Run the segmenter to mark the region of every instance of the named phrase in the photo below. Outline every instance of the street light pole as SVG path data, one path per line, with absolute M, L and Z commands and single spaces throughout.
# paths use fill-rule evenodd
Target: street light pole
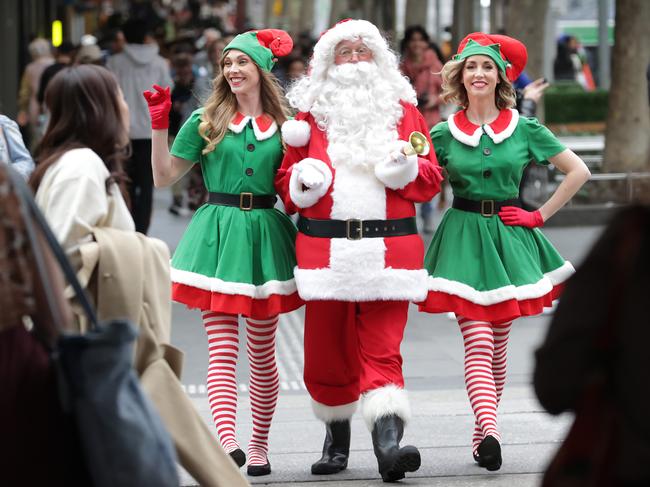
M 610 56 L 609 33 L 609 6 L 610 0 L 598 0 L 598 70 L 599 88 L 607 90 L 610 86 Z

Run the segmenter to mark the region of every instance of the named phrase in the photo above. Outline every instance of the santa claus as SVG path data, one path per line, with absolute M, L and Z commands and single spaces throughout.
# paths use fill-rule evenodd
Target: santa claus
M 322 458 L 312 465 L 312 474 L 332 474 L 347 468 L 350 440 L 350 420 L 360 400 L 362 412 L 372 438 L 380 473 L 384 481 L 396 481 L 420 467 L 420 454 L 414 446 L 398 446 L 411 412 L 403 380 L 400 346 L 407 319 L 409 301 L 421 301 L 427 295 L 426 272 L 423 268 L 423 244 L 416 227 L 414 202 L 428 201 L 439 191 L 441 176 L 425 122 L 415 106 L 417 96 L 408 81 L 399 72 L 396 58 L 375 25 L 363 20 L 342 21 L 323 34 L 315 46 L 309 74 L 294 85 L 287 95 L 291 105 L 299 111 L 295 119 L 284 124 L 281 132 L 288 149 L 276 178 L 276 187 L 289 213 L 299 212 L 296 281 L 300 296 L 306 301 L 304 378 L 316 416 L 327 424 Z M 427 141 L 418 155 L 408 140 L 413 132 L 420 132 Z

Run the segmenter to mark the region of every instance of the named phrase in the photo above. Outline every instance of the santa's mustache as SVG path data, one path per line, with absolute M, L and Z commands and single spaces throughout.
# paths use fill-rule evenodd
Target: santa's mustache
M 338 84 L 346 86 L 358 86 L 370 82 L 377 81 L 379 72 L 377 65 L 372 61 L 368 62 L 347 63 L 339 65 L 333 65 L 328 71 L 327 77 Z

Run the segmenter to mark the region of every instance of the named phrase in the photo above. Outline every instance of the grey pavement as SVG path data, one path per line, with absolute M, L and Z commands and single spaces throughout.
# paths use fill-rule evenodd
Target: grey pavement
M 509 346 L 508 379 L 499 412 L 500 427 L 503 438 L 503 467 L 497 472 L 489 472 L 476 466 L 471 457 L 470 443 L 473 421 L 470 406 L 464 390 L 462 341 L 456 322 L 446 316 L 419 313 L 413 305 L 402 348 L 406 386 L 409 392 L 413 414 L 402 444 L 415 444 L 422 453 L 422 468 L 402 481 L 403 485 L 426 486 L 538 486 L 547 461 L 559 444 L 571 420 L 569 416 L 552 417 L 544 412 L 536 399 L 529 383 L 535 360 L 532 354 L 544 336 L 550 315 L 520 319 L 513 326 Z M 312 476 L 309 471 L 310 464 L 319 458 L 324 434 L 323 425 L 312 415 L 309 397 L 302 382 L 302 309 L 281 317 L 277 341 L 278 362 L 282 389 L 270 437 L 270 460 L 273 471 L 268 477 L 248 478 L 254 485 L 333 486 L 383 486 L 378 474 L 369 433 L 358 412 L 353 418 L 351 452 L 348 470 L 333 476 Z M 183 382 L 193 402 L 207 423 L 213 429 L 205 387 L 205 376 L 207 369 L 207 345 L 198 312 L 174 304 L 172 341 L 185 351 Z M 543 230 L 547 236 L 567 259 L 577 265 L 601 231 L 601 227 L 562 227 Z M 166 209 L 171 199 L 169 192 L 156 190 L 155 211 L 150 234 L 166 241 L 173 250 L 188 222 L 189 217 L 173 217 Z M 252 428 L 247 387 L 248 365 L 244 351 L 238 368 L 239 398 L 237 435 L 244 450 Z M 182 485 L 197 485 L 187 473 L 182 472 Z

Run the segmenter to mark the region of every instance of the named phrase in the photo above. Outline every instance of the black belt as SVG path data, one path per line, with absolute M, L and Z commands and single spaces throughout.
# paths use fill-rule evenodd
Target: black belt
M 358 240 L 363 238 L 404 236 L 413 234 L 417 234 L 417 226 L 415 217 L 410 217 L 398 219 L 382 220 L 362 220 L 358 219 L 338 220 L 326 220 L 307 218 L 301 216 L 298 221 L 298 228 L 300 232 L 306 235 L 314 237 L 331 238 L 346 238 L 350 240 Z
M 210 192 L 209 193 L 208 203 L 216 205 L 230 206 L 237 207 L 242 210 L 247 211 L 254 209 L 266 209 L 274 207 L 276 200 L 276 195 L 254 195 L 248 192 L 244 192 L 237 194 L 220 193 Z
M 498 213 L 502 207 L 509 206 L 521 207 L 521 201 L 517 198 L 499 201 L 497 200 L 471 200 L 456 196 L 453 197 L 452 207 L 459 210 L 479 213 L 487 218 Z

